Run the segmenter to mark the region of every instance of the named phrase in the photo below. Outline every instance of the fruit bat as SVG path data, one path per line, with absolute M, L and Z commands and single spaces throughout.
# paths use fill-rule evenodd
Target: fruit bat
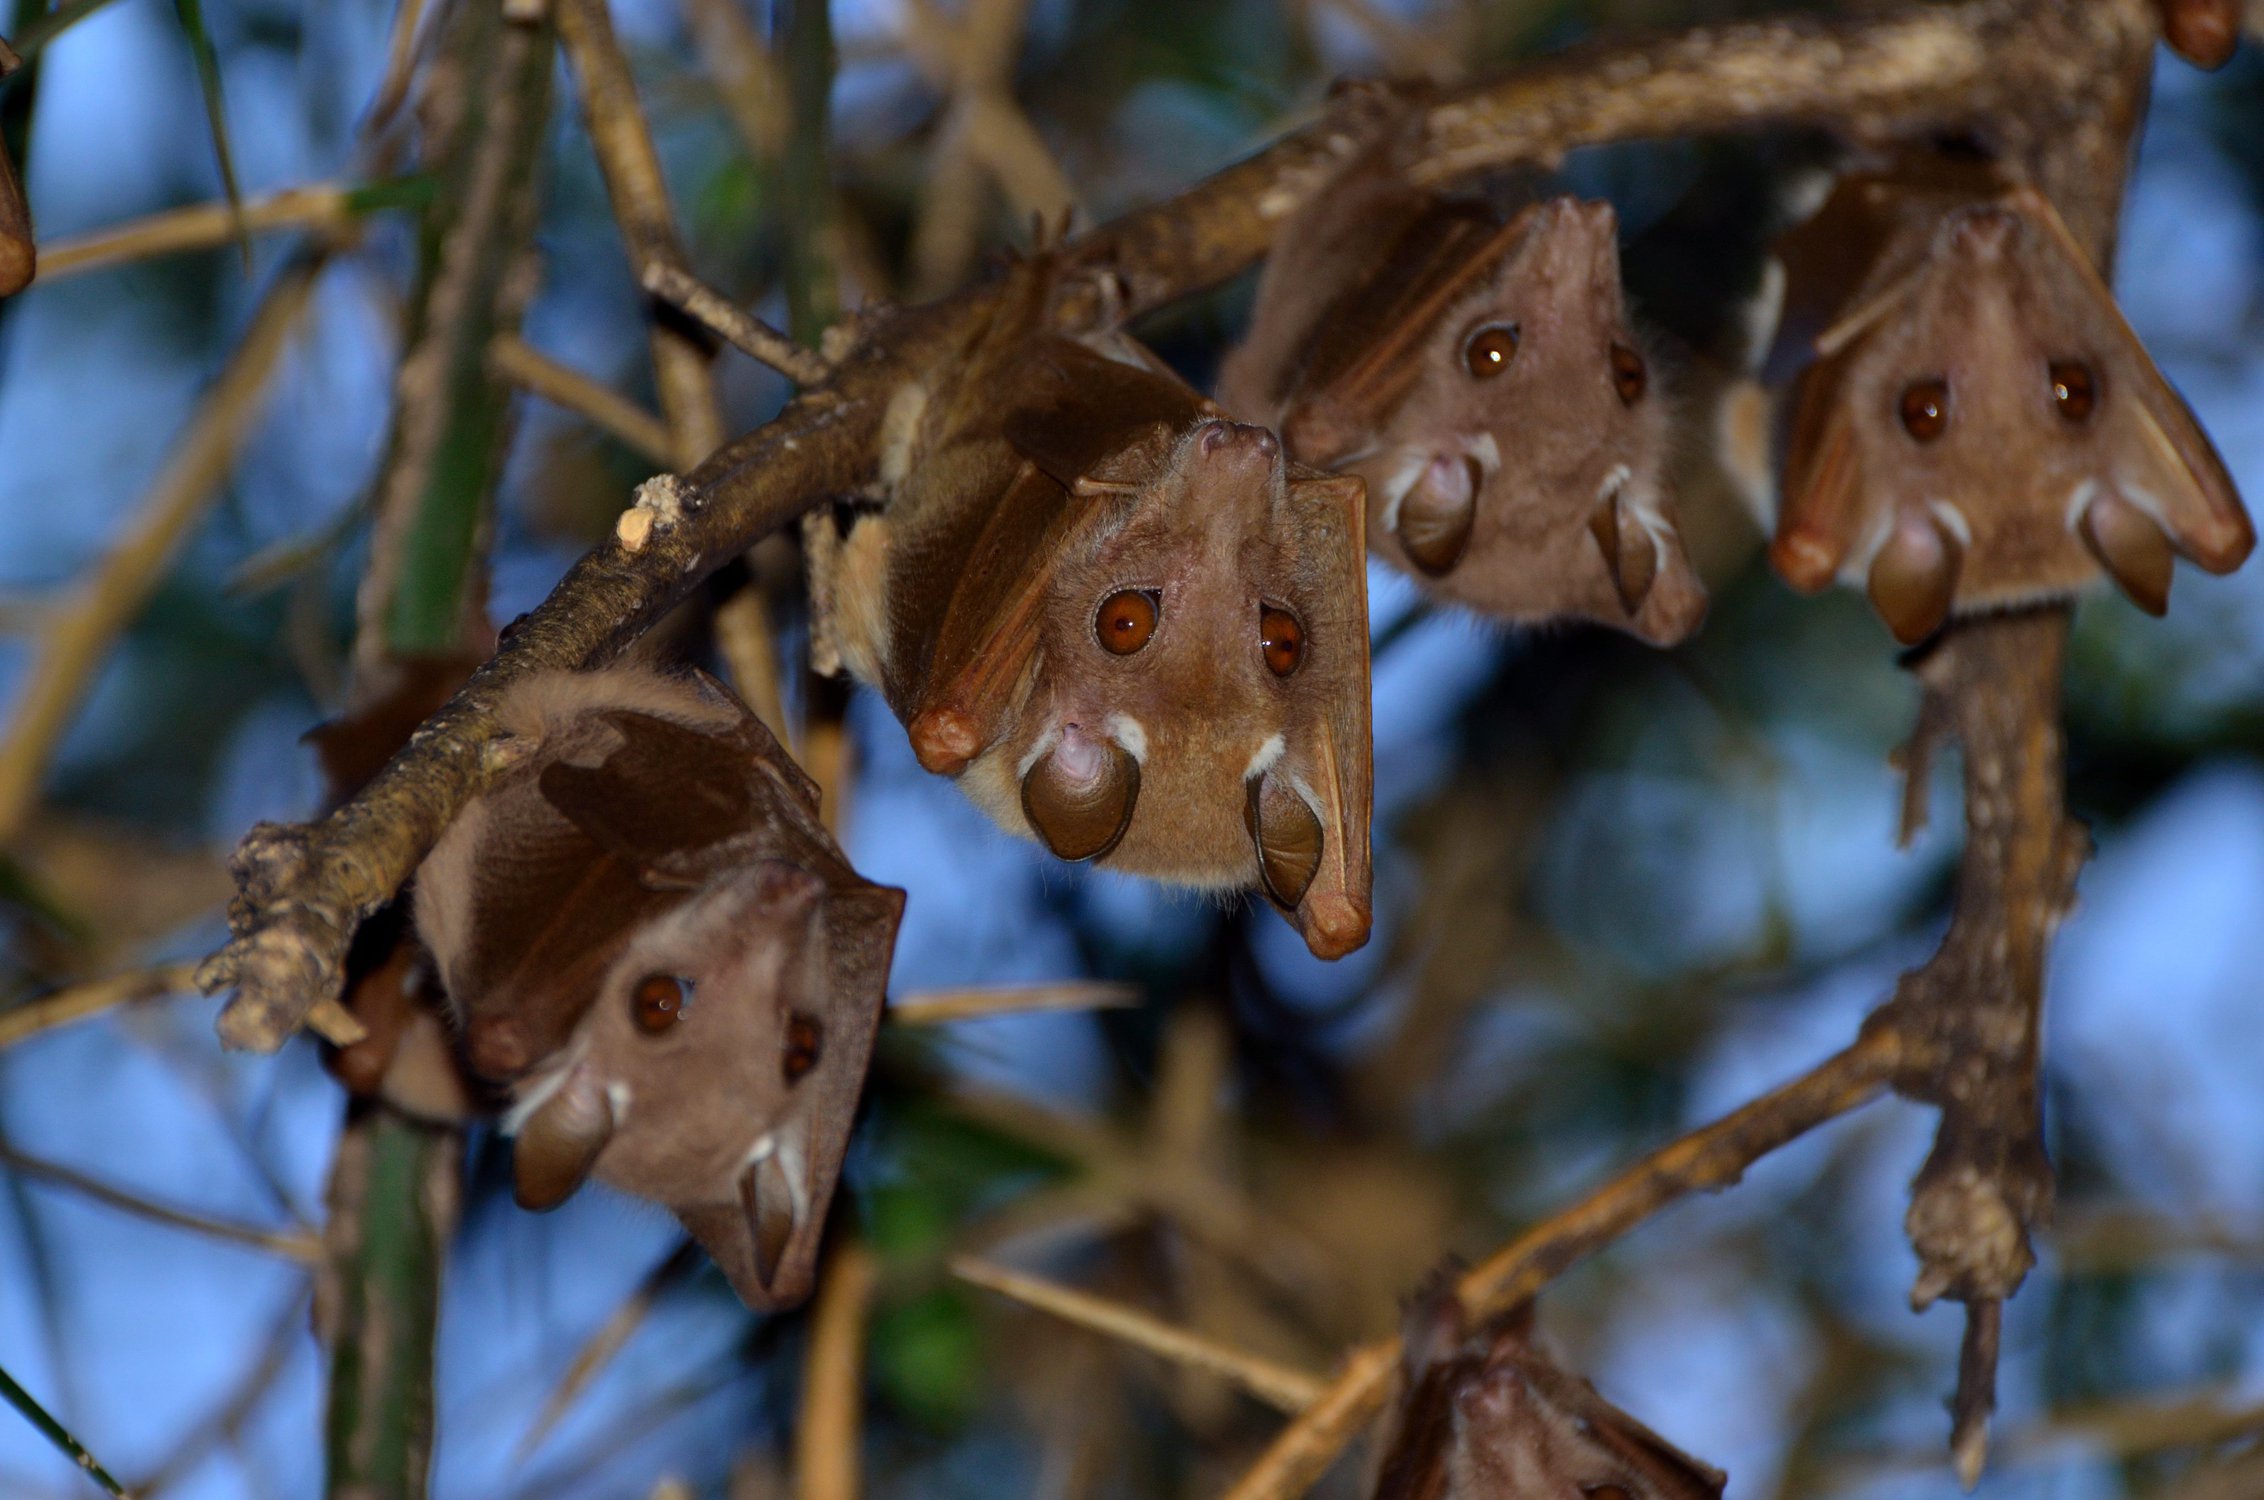
M 2166 610 L 2174 554 L 2217 574 L 2236 568 L 2254 546 L 2254 530 L 2225 468 L 2192 414 L 2154 366 L 2085 253 L 2042 193 L 2003 180 L 1989 164 L 1914 156 L 1881 173 L 1850 176 L 1782 248 L 1790 333 L 1805 306 L 1831 308 L 1794 397 L 1771 560 L 1793 587 L 1812 592 L 1836 579 L 1864 587 L 1897 639 L 1908 645 L 1927 638 L 1951 615 L 2075 593 L 2104 574 L 2149 614 Z
M 1373 1500 L 1688 1500 L 1719 1500 L 1726 1476 L 1682 1452 L 1601 1397 L 1587 1381 L 1564 1370 L 1537 1346 L 1529 1303 L 1489 1325 L 1472 1328 L 1450 1285 L 1438 1284 L 1419 1296 L 1406 1317 L 1401 1395 L 1389 1423 Z
M 1287 464 L 1273 432 L 1233 422 L 1125 336 L 1070 338 L 1048 330 L 1049 267 L 1043 258 L 1011 269 L 995 316 L 976 338 L 897 394 L 886 417 L 878 507 L 838 509 L 808 526 L 817 664 L 846 670 L 884 694 L 926 770 L 952 777 L 1003 828 L 1038 840 L 1056 856 L 1211 890 L 1262 888 L 1323 958 L 1356 949 L 1369 933 L 1370 706 L 1360 482 Z
M 711 678 L 676 679 L 639 667 L 544 674 L 511 688 L 496 709 L 515 761 L 447 830 L 417 876 L 416 918 L 448 994 L 473 1071 L 508 1087 L 517 1200 L 532 1209 L 555 1207 L 590 1177 L 670 1207 L 753 1308 L 789 1307 L 810 1293 L 819 1241 L 874 1043 L 904 893 L 859 879 L 817 820 L 817 791 L 750 712 Z
M 1664 646 L 1697 628 L 1707 606 L 1662 482 L 1670 418 L 1624 304 L 1613 208 L 1564 196 L 1531 203 L 1506 218 L 1484 202 L 1434 196 L 1409 186 L 1394 172 L 1388 143 L 1356 159 L 1283 228 L 1261 278 L 1249 334 L 1222 369 L 1221 401 L 1238 416 L 1277 425 L 1293 460 L 1367 481 L 1369 545 L 1437 594 L 1509 621 L 1592 618 Z

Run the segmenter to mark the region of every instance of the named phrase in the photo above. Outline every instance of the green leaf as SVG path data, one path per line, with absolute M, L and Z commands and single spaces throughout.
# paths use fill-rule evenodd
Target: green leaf
M 217 53 L 204 22 L 201 0 L 175 0 L 176 11 L 194 59 L 223 187 L 246 272 L 250 269 L 252 252 L 249 232 L 243 218 L 242 204 L 225 117 L 224 97 Z
M 126 1497 L 127 1492 L 88 1452 L 83 1445 L 0 1367 L 0 1395 L 30 1422 L 48 1441 L 81 1469 L 110 1496 Z
M 964 1425 L 976 1413 L 986 1390 L 982 1338 L 970 1302 L 953 1288 L 940 1288 L 914 1300 L 881 1310 L 876 1316 L 868 1346 L 876 1386 L 907 1418 L 932 1431 L 947 1432 Z

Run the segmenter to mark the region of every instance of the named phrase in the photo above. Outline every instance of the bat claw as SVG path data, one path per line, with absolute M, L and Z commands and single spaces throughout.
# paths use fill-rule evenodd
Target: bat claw
M 925 710 L 914 718 L 909 728 L 910 740 L 919 763 L 932 774 L 955 776 L 964 770 L 984 749 L 980 730 L 972 716 L 953 708 L 937 707 Z

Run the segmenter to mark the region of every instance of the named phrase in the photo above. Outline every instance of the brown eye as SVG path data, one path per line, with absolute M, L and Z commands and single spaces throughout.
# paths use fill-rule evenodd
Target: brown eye
M 1260 628 L 1260 642 L 1266 665 L 1275 676 L 1285 678 L 1296 672 L 1301 663 L 1304 646 L 1304 631 L 1297 619 L 1287 611 L 1274 606 L 1266 606 L 1261 609 Z
M 1634 1500 L 1629 1491 L 1621 1485 L 1607 1483 L 1595 1486 L 1583 1488 L 1582 1493 L 1586 1500 Z
M 795 1014 L 789 1019 L 782 1051 L 782 1075 L 788 1083 L 797 1082 L 818 1063 L 822 1048 L 822 1028 L 818 1022 L 802 1014 Z
M 2049 368 L 2049 377 L 2056 408 L 2060 416 L 2071 424 L 2080 425 L 2088 422 L 2094 413 L 2097 402 L 2097 386 L 2092 370 L 2087 364 L 2073 360 L 2054 362 Z
M 1481 328 L 1469 338 L 1464 351 L 1465 365 L 1471 376 L 1478 379 L 1487 379 L 1499 374 L 1506 369 L 1519 348 L 1520 330 L 1515 324 L 1496 324 Z
M 1156 592 L 1127 588 L 1112 594 L 1103 601 L 1096 617 L 1096 631 L 1103 648 L 1115 655 L 1126 655 L 1136 652 L 1149 643 L 1158 622 L 1159 602 Z
M 689 982 L 675 976 L 652 974 L 639 981 L 632 993 L 632 1013 L 637 1026 L 648 1035 L 656 1035 L 666 1031 L 680 1019 L 689 1003 L 692 987 Z
M 1912 437 L 1923 443 L 1933 442 L 1942 435 L 1948 423 L 1949 391 L 1946 382 L 1938 378 L 1915 381 L 1905 389 L 1900 399 L 1899 413 L 1902 424 Z
M 1641 354 L 1627 345 L 1615 343 L 1611 347 L 1610 362 L 1613 381 L 1618 394 L 1624 405 L 1632 407 L 1642 399 L 1647 389 L 1647 365 Z

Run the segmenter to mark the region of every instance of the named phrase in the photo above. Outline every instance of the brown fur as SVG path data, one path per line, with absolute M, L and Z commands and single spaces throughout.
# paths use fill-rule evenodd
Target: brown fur
M 1408 1311 L 1401 1399 L 1389 1420 L 1374 1500 L 1524 1500 L 1528 1497 L 1577 1497 L 1617 1489 L 1630 1500 L 1719 1500 L 1726 1476 L 1684 1453 L 1600 1396 L 1589 1383 L 1558 1366 L 1537 1344 L 1529 1305 L 1487 1326 L 1471 1329 L 1450 1285 L 1439 1284 L 1423 1293 Z
M 1225 362 L 1220 399 L 1243 419 L 1279 424 L 1296 461 L 1359 475 L 1368 483 L 1368 545 L 1436 593 L 1502 619 L 1532 622 L 1566 617 L 1599 620 L 1663 645 L 1682 639 L 1701 621 L 1707 598 L 1685 552 L 1662 480 L 1669 422 L 1656 377 L 1631 407 L 1613 385 L 1612 346 L 1641 351 L 1624 306 L 1612 209 L 1562 198 L 1530 205 L 1505 223 L 1481 205 L 1437 198 L 1404 185 L 1388 142 L 1355 161 L 1284 230 L 1262 278 L 1248 338 Z M 1397 523 L 1405 498 L 1431 462 L 1481 467 L 1467 543 L 1445 573 L 1415 565 Z M 1631 613 L 1590 525 L 1599 505 L 1615 493 L 1657 552 L 1655 577 Z M 1469 374 L 1463 351 L 1474 332 L 1499 323 L 1517 325 L 1518 351 L 1501 372 L 1482 381 Z
M 440 970 L 475 1070 L 510 1088 L 522 1200 L 549 1207 L 589 1176 L 667 1205 L 685 1221 L 752 1307 L 789 1306 L 809 1294 L 823 1225 L 878 1025 L 902 893 L 860 880 L 818 823 L 815 789 L 752 715 L 712 679 L 671 679 L 641 668 L 537 677 L 510 692 L 498 715 L 523 744 L 514 767 L 449 830 L 419 873 L 416 918 Z M 689 980 L 693 999 L 673 1026 L 654 1034 L 636 1024 L 634 992 L 652 974 Z M 814 1066 L 794 1077 L 781 1065 L 795 1022 L 820 1041 Z
M 2143 557 L 2163 542 L 2210 572 L 2230 571 L 2250 552 L 2255 534 L 2227 473 L 2190 411 L 2161 376 L 2049 202 L 2031 188 L 2006 185 L 1982 167 L 1912 158 L 1888 173 L 1850 178 L 1784 249 L 1795 329 L 1802 309 L 1829 305 L 1838 316 L 1817 338 L 1795 402 L 1772 560 L 1797 588 L 1869 581 L 1883 608 L 1915 587 L 1875 561 L 1897 527 L 1921 529 L 1914 555 L 1932 563 L 1926 517 L 1957 542 L 1955 565 L 1926 574 L 1959 613 L 2077 592 L 2102 577 L 2101 560 L 2084 538 L 2087 519 Z M 1939 438 L 1918 442 L 1900 418 L 1900 397 L 1917 381 L 1941 381 L 1948 390 L 1948 419 Z M 2087 421 L 2069 421 L 2055 405 L 2049 370 L 2062 361 L 2079 361 L 2096 379 L 2096 404 Z M 2135 579 L 2126 563 L 2118 574 L 2135 597 L 2157 609 L 2168 578 Z
M 1137 794 L 1120 840 L 1098 857 L 1110 867 L 1208 889 L 1245 889 L 1259 883 L 1258 855 L 1244 816 L 1257 777 L 1282 777 L 1323 826 L 1321 869 L 1289 913 L 1316 952 L 1333 957 L 1364 942 L 1368 926 L 1370 782 L 1366 624 L 1359 485 L 1285 465 L 1273 434 L 1234 424 L 1125 338 L 1075 342 L 1043 331 L 1044 265 L 1022 267 L 990 333 L 900 409 L 911 412 L 886 506 L 830 551 L 825 631 L 845 666 L 883 691 L 928 769 L 953 776 L 1006 829 L 1029 836 L 1021 789 L 1032 768 L 1072 729 L 1138 761 Z M 1093 621 L 1103 600 L 1122 588 L 1154 591 L 1160 622 L 1145 649 L 1119 657 L 1101 647 Z M 1259 642 L 1264 607 L 1287 608 L 1306 632 L 1303 665 L 1286 679 L 1267 671 Z

